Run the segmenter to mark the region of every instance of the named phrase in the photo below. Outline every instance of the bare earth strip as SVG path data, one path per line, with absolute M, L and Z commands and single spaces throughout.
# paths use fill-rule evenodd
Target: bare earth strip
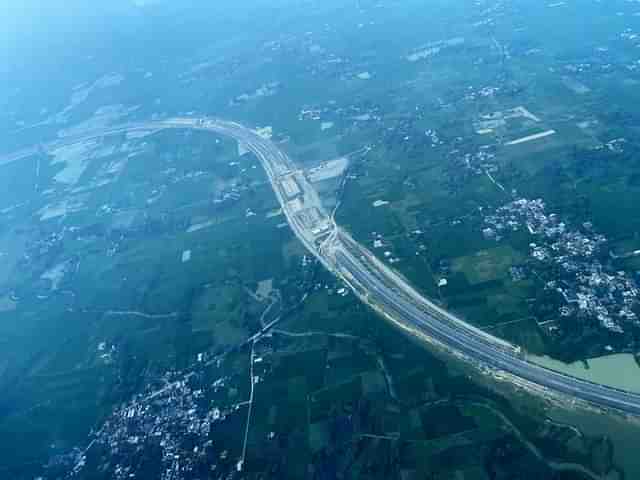
M 511 146 L 512 145 L 516 145 L 543 138 L 550 136 L 556 133 L 555 130 L 547 130 L 547 131 L 535 134 L 518 139 L 505 143 L 505 145 Z

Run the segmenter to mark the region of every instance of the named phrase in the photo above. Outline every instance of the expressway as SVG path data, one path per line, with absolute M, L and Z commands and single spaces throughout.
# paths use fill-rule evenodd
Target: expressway
M 189 117 L 122 125 L 98 131 L 81 133 L 74 137 L 61 139 L 39 147 L 45 151 L 61 146 L 116 133 L 137 132 L 151 132 L 167 129 L 191 129 L 208 131 L 230 137 L 244 144 L 261 162 L 289 224 L 297 238 L 326 268 L 346 283 L 361 300 L 397 326 L 422 340 L 436 345 L 480 368 L 505 373 L 532 390 L 558 395 L 565 400 L 578 399 L 600 407 L 640 415 L 640 395 L 591 382 L 558 372 L 527 361 L 517 347 L 472 326 L 428 300 L 410 285 L 403 277 L 379 260 L 368 250 L 343 231 L 325 211 L 313 186 L 285 153 L 269 139 L 255 131 L 236 123 L 212 118 L 193 118 Z M 33 155 L 33 149 L 26 149 L 24 156 Z M 10 157 L 13 162 L 22 156 L 18 153 Z
M 640 415 L 640 395 L 615 389 L 566 375 L 526 361 L 520 355 L 466 329 L 455 328 L 447 319 L 436 312 L 426 311 L 380 276 L 379 271 L 372 269 L 365 255 L 358 255 L 359 252 L 340 249 L 336 254 L 339 268 L 357 295 L 402 328 L 420 337 L 437 342 L 453 352 L 487 367 L 509 373 L 534 385 L 575 398 L 581 399 L 597 405 Z

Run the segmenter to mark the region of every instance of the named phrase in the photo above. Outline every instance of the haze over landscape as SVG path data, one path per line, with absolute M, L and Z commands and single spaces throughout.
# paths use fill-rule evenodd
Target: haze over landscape
M 640 477 L 640 318 L 640 119 L 636 109 L 640 80 L 640 5 L 626 0 L 537 2 L 530 0 L 258 0 L 220 1 L 120 0 L 109 2 L 0 2 L 0 377 L 0 480 L 349 478 L 478 480 L 527 478 L 620 480 Z

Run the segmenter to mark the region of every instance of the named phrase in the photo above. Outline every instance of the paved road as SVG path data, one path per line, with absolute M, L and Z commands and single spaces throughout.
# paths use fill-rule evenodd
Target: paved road
M 289 224 L 295 234 L 310 252 L 328 269 L 348 284 L 360 299 L 403 329 L 425 340 L 436 343 L 477 366 L 508 373 L 535 389 L 551 392 L 586 401 L 598 406 L 640 415 L 640 395 L 594 383 L 557 372 L 526 361 L 517 347 L 472 326 L 436 305 L 420 294 L 402 277 L 379 260 L 369 251 L 343 231 L 324 210 L 313 187 L 286 154 L 267 138 L 250 129 L 236 123 L 214 119 L 175 118 L 167 120 L 123 125 L 94 132 L 84 132 L 73 138 L 67 138 L 39 147 L 48 150 L 63 145 L 116 133 L 153 131 L 172 128 L 205 130 L 231 137 L 245 145 L 261 162 Z M 293 202 L 284 186 L 285 179 L 294 179 L 300 190 Z M 300 212 L 312 212 L 314 220 L 311 225 Z M 14 162 L 22 156 L 18 154 L 8 157 Z M 33 149 L 26 149 L 24 156 L 33 154 Z
M 528 362 L 511 350 L 499 347 L 494 343 L 481 336 L 474 335 L 473 331 L 456 328 L 446 318 L 442 318 L 437 312 L 429 312 L 395 289 L 370 268 L 370 264 L 360 256 L 341 250 L 336 255 L 340 267 L 356 291 L 364 292 L 367 302 L 378 308 L 401 326 L 414 333 L 422 334 L 480 364 L 510 373 L 522 379 L 550 390 L 585 400 L 600 406 L 612 408 L 635 414 L 640 414 L 640 396 L 583 380 L 553 371 Z

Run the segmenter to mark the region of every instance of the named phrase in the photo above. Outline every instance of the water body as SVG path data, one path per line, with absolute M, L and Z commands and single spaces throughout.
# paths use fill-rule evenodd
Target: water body
M 589 359 L 587 361 L 589 368 L 585 368 L 585 365 L 581 362 L 577 362 L 569 364 L 556 360 L 546 356 L 536 356 L 532 355 L 528 356 L 528 360 L 556 371 L 569 374 L 583 379 L 636 393 L 640 393 L 640 368 L 634 359 L 633 354 L 615 354 L 606 356 Z

